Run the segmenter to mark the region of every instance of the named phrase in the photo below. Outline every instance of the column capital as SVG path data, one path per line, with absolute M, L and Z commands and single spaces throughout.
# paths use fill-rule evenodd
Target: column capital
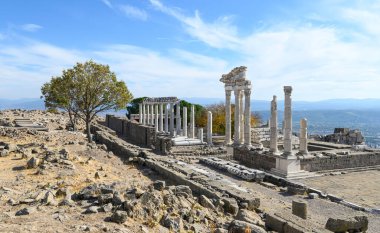
M 292 93 L 292 86 L 284 86 L 284 91 L 285 95 L 291 95 Z
M 245 89 L 244 92 L 245 96 L 247 96 L 251 95 L 251 89 Z
M 230 97 L 231 95 L 231 91 L 233 90 L 225 90 L 225 93 L 226 97 Z

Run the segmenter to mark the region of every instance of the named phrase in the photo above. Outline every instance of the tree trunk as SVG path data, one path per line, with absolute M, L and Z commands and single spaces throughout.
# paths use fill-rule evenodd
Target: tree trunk
M 70 123 L 72 124 L 73 130 L 74 131 L 76 131 L 75 118 L 73 120 L 73 115 L 71 111 L 68 111 Z
M 90 127 L 91 121 L 89 117 L 86 117 L 86 130 L 88 142 L 90 142 L 91 144 L 92 140 L 91 134 L 90 130 Z

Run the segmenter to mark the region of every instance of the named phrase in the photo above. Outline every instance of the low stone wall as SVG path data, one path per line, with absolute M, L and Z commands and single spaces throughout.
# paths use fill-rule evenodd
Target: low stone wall
M 154 148 L 155 144 L 156 136 L 155 128 L 150 126 L 141 125 L 137 122 L 131 121 L 124 117 L 116 117 L 112 115 L 106 115 L 106 120 L 105 125 L 109 128 L 115 131 L 119 136 L 123 137 L 129 141 L 133 143 L 151 148 Z
M 233 158 L 238 161 L 242 164 L 248 167 L 259 169 L 270 170 L 276 166 L 276 161 L 275 157 L 266 155 L 265 154 L 261 154 L 255 151 L 250 151 L 245 148 L 236 148 L 236 146 L 233 150 Z
M 303 159 L 301 159 L 301 168 L 307 171 L 311 171 L 311 172 L 331 170 L 342 169 L 373 166 L 380 165 L 380 152 L 364 152 L 362 153 L 358 153 L 346 155 L 327 156 Z

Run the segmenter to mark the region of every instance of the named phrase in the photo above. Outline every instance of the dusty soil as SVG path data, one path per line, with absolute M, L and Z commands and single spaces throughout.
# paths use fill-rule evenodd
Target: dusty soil
M 380 209 L 380 181 L 379 183 L 380 171 L 378 170 L 373 170 L 371 171 L 352 172 L 346 174 L 334 175 L 334 174 L 312 178 L 304 179 L 299 181 L 309 186 L 314 187 L 320 190 L 337 196 L 354 203 L 367 207 Z

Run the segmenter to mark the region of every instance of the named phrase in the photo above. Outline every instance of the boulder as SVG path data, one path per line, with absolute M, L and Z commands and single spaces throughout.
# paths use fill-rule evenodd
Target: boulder
M 253 233 L 266 233 L 266 231 L 262 228 L 253 224 L 242 221 L 237 220 L 233 220 L 229 226 L 228 231 L 230 233 L 248 233 L 246 232 Z
M 192 196 L 192 191 L 189 186 L 181 185 L 179 185 L 175 187 L 175 194 L 177 195 L 181 193 L 185 193 L 189 196 Z
M 157 191 L 161 191 L 165 188 L 166 184 L 165 181 L 159 180 L 158 180 L 154 182 L 153 185 L 154 189 L 159 190 Z
M 0 157 L 5 157 L 9 155 L 9 151 L 6 149 L 4 149 L 0 151 Z
M 85 214 L 99 213 L 98 212 L 98 207 L 96 206 L 90 206 L 90 207 L 86 209 Z
M 16 144 L 8 143 L 6 143 L 4 148 L 8 150 L 10 152 L 15 152 L 19 149 L 17 145 Z
M 54 195 L 51 191 L 47 191 L 45 194 L 44 198 L 42 202 L 43 202 L 43 204 L 55 206 L 57 205 L 57 203 L 55 199 Z
M 172 216 L 168 214 L 161 219 L 161 225 L 175 232 L 179 232 L 183 231 L 183 223 L 182 219 L 178 216 Z
M 20 210 L 15 213 L 15 216 L 28 215 L 32 213 L 36 212 L 36 208 L 34 207 L 28 207 L 24 208 Z
M 40 164 L 41 163 L 40 159 L 36 158 L 37 157 L 32 157 L 27 163 L 27 168 L 29 169 L 33 168 L 37 168 Z
M 125 222 L 126 222 L 128 217 L 127 212 L 121 211 L 117 210 L 119 211 L 114 212 L 110 218 L 110 221 L 121 224 Z
M 222 200 L 224 204 L 223 209 L 224 207 L 224 211 L 233 215 L 234 216 L 236 216 L 239 210 L 239 207 L 236 200 L 233 198 L 223 198 Z
M 365 216 L 357 216 L 351 218 L 345 219 L 329 218 L 325 226 L 325 228 L 331 231 L 336 232 L 366 232 L 368 228 L 368 218 Z
M 120 205 L 124 202 L 124 198 L 120 193 L 116 191 L 113 195 L 112 204 L 115 205 Z

